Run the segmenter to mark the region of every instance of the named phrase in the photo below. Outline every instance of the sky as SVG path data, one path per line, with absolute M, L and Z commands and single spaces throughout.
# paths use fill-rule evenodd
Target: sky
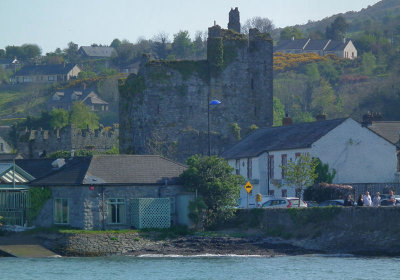
M 358 11 L 380 1 L 376 0 L 337 0 L 333 1 L 325 0 L 203 0 L 199 1 L 189 0 L 68 0 L 0 0 L 0 48 L 10 45 L 20 46 L 25 43 L 34 43 L 41 47 L 43 54 L 53 51 L 58 47 L 62 49 L 66 48 L 68 43 L 72 41 L 80 46 L 90 45 L 94 43 L 108 45 L 116 38 L 135 42 L 140 38 L 150 39 L 161 32 L 168 34 L 170 39 L 180 30 L 188 30 L 192 36 L 198 31 L 205 31 L 215 22 L 225 29 L 228 22 L 228 15 L 230 8 L 238 7 L 242 24 L 247 19 L 257 16 L 266 17 L 272 20 L 276 27 L 282 27 L 305 23 L 309 20 L 319 20 L 334 14 L 350 11 Z

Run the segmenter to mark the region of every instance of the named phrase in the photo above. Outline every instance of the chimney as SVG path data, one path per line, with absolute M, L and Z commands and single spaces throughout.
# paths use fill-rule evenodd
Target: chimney
M 316 121 L 322 121 L 326 120 L 326 114 L 320 113 L 322 114 L 318 114 L 316 117 Z
M 346 38 L 344 36 L 343 41 L 344 45 L 346 42 Z
M 288 115 L 287 113 L 286 115 L 282 120 L 282 126 L 288 126 L 293 124 L 293 121 Z
M 383 119 L 383 117 L 381 113 L 379 112 L 368 112 L 368 113 L 363 115 L 362 125 L 365 126 L 370 126 L 375 121 L 382 121 Z
M 291 39 L 293 42 L 295 40 L 295 36 L 292 36 Z

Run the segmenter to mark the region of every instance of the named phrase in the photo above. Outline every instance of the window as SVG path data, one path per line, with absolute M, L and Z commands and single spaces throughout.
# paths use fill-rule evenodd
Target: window
M 285 177 L 285 170 L 286 169 L 282 168 L 287 166 L 287 156 L 286 154 L 282 154 L 281 157 L 281 161 L 282 169 L 281 171 L 282 179 L 286 178 Z
M 108 223 L 111 224 L 124 224 L 125 222 L 125 199 L 118 198 L 114 198 L 112 199 L 108 199 L 107 203 L 108 205 Z
M 271 154 L 268 158 L 268 175 L 270 179 L 273 179 L 274 177 L 274 156 L 272 155 Z
M 54 81 L 54 76 L 48 76 L 48 81 Z
M 301 154 L 302 153 L 295 153 L 295 157 L 296 161 L 298 157 L 299 158 Z
M 287 190 L 286 189 L 282 189 L 282 197 L 287 197 Z
M 248 158 L 247 163 L 247 178 L 250 178 L 248 179 L 252 178 L 252 158 Z
M 236 175 L 240 175 L 240 161 L 238 158 L 235 163 Z
M 269 190 L 269 194 L 270 196 L 274 196 L 274 190 Z
M 68 199 L 64 198 L 59 198 L 54 200 L 54 223 L 57 224 L 69 224 L 69 212 Z

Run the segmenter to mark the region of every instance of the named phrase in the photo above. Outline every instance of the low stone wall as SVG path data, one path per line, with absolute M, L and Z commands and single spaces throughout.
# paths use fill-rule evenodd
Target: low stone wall
M 400 255 L 400 208 L 396 207 L 381 207 L 377 208 L 369 207 L 312 207 L 314 208 L 292 209 L 262 209 L 240 210 L 235 220 L 232 224 L 244 230 L 252 229 L 259 231 L 261 235 L 282 237 L 288 240 L 293 245 L 312 250 L 319 250 L 332 253 L 348 253 L 378 255 Z

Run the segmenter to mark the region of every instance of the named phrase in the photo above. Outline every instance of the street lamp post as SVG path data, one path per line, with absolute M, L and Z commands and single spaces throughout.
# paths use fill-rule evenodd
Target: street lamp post
M 218 105 L 222 103 L 218 100 L 213 100 L 209 102 L 208 103 L 208 156 L 211 156 L 211 146 L 210 129 L 210 106 L 213 105 Z

